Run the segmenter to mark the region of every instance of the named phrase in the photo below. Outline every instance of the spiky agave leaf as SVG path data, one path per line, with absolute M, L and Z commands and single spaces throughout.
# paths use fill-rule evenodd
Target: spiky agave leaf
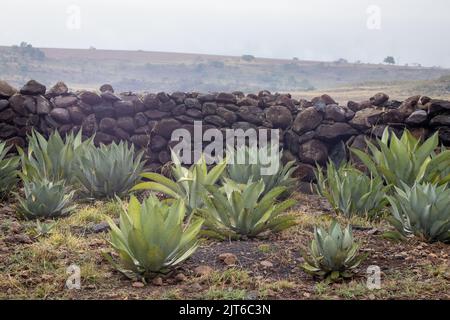
M 126 273 L 133 273 L 145 277 L 149 276 L 154 273 L 163 272 L 187 259 L 197 249 L 198 241 L 197 237 L 203 222 L 200 218 L 184 226 L 185 206 L 181 200 L 177 200 L 170 206 L 165 204 L 152 195 L 144 200 L 142 204 L 132 195 L 128 206 L 128 210 L 121 213 L 119 227 L 110 218 L 108 221 L 111 228 L 110 237 L 110 243 L 118 254 L 122 265 L 120 269 Z

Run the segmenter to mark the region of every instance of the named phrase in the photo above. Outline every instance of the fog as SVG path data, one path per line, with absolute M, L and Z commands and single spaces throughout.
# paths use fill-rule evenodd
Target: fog
M 13 0 L 2 0 L 0 24 L 0 45 L 10 45 L 25 41 L 39 47 L 85 48 L 92 46 L 98 49 L 114 49 L 185 52 L 232 55 L 250 54 L 261 57 L 318 60 L 332 61 L 341 58 L 353 61 L 380 63 L 388 54 L 394 56 L 399 64 L 418 63 L 427 66 L 441 66 L 450 67 L 450 20 L 448 16 L 450 5 L 449 0 L 372 0 L 183 0 L 105 0 L 101 1 L 83 0 L 43 0 L 37 1 Z

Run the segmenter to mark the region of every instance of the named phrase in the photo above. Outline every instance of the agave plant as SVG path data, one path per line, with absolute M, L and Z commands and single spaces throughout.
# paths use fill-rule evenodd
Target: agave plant
M 108 217 L 108 221 L 111 228 L 111 244 L 119 256 L 122 266 L 117 265 L 109 255 L 108 260 L 120 271 L 132 278 L 136 276 L 145 278 L 159 272 L 166 272 L 168 268 L 175 266 L 189 257 L 196 249 L 198 245 L 198 240 L 197 236 L 202 226 L 202 220 L 198 219 L 187 225 L 183 224 L 185 213 L 185 205 L 180 199 L 169 205 L 165 204 L 152 195 L 141 203 L 132 195 L 127 211 L 123 211 L 120 216 L 120 223 L 119 227 Z
M 328 281 L 335 281 L 341 278 L 347 278 L 352 276 L 352 270 L 356 268 L 368 256 L 363 254 L 358 254 L 359 250 L 359 245 L 354 241 L 350 225 L 343 230 L 337 222 L 333 221 L 329 227 L 328 231 L 320 227 L 314 229 L 314 238 L 311 243 L 310 248 L 310 253 L 308 254 L 305 249 L 300 250 L 305 261 L 302 267 L 304 271 L 310 274 L 324 278 Z
M 19 157 L 15 156 L 10 156 L 12 157 L 7 156 L 8 153 L 11 147 L 7 147 L 5 142 L 0 142 L 0 199 L 7 195 L 14 188 L 18 181 L 18 171 L 17 169 L 20 161 Z
M 42 223 L 38 220 L 37 219 L 36 224 L 32 231 L 35 235 L 35 238 L 44 237 L 52 233 L 57 223 L 53 221 L 49 222 L 42 222 Z
M 398 232 L 403 236 L 415 235 L 428 242 L 433 242 L 437 241 L 446 242 L 450 242 L 450 190 L 446 185 L 438 186 L 427 183 L 422 184 L 416 184 L 411 187 L 404 185 L 403 188 L 396 188 L 396 193 L 392 196 L 387 196 L 391 205 L 391 211 L 392 215 L 388 219 Z
M 48 140 L 39 133 L 33 130 L 32 134 L 28 138 L 28 148 L 26 153 L 20 149 L 22 168 L 22 173 L 30 179 L 47 179 L 55 182 L 63 180 L 69 185 L 74 182 L 74 171 L 77 169 L 78 161 L 92 144 L 93 138 L 83 141 L 81 131 L 75 136 L 72 132 L 66 136 L 64 141 L 58 132 L 54 131 L 50 136 Z
M 143 152 L 136 153 L 133 145 L 130 147 L 122 141 L 119 144 L 113 143 L 109 145 L 101 145 L 99 148 L 91 146 L 80 159 L 80 163 L 76 175 L 81 186 L 83 195 L 84 194 L 89 198 L 99 199 L 106 198 L 120 197 L 126 194 L 140 179 L 140 175 L 143 171 L 144 163 L 142 160 Z
M 204 156 L 201 157 L 197 163 L 188 168 L 183 167 L 175 154 L 172 151 L 172 174 L 175 180 L 174 181 L 160 174 L 154 173 L 144 173 L 141 176 L 152 181 L 142 182 L 133 187 L 132 191 L 143 190 L 150 190 L 163 193 L 168 196 L 174 199 L 179 199 L 184 201 L 187 207 L 188 214 L 191 215 L 195 209 L 203 207 L 203 200 L 202 196 L 206 191 L 205 187 L 215 185 L 221 177 L 226 165 L 225 161 L 218 164 L 208 171 Z
M 17 210 L 20 215 L 28 219 L 39 218 L 50 218 L 68 215 L 75 207 L 71 203 L 74 195 L 74 191 L 69 192 L 65 186 L 63 181 L 54 182 L 46 179 L 39 179 L 29 180 L 25 177 L 23 177 L 25 198 L 18 196 L 18 206 Z
M 295 217 L 292 215 L 281 215 L 281 213 L 294 205 L 297 202 L 291 198 L 280 203 L 276 203 L 276 198 L 287 190 L 285 187 L 277 187 L 271 190 L 262 197 L 265 187 L 263 180 L 246 184 L 238 184 L 233 181 L 226 179 L 223 187 L 212 186 L 208 187 L 210 195 L 203 195 L 205 205 L 204 209 L 197 210 L 205 220 L 205 226 L 216 234 L 233 238 L 238 238 L 242 236 L 254 237 L 266 231 L 279 232 L 295 224 Z
M 246 146 L 241 146 L 232 151 L 233 156 L 230 158 L 234 160 L 229 162 L 226 171 L 226 175 L 233 180 L 241 184 L 245 184 L 249 182 L 263 180 L 265 185 L 265 189 L 262 194 L 263 196 L 275 187 L 282 186 L 287 188 L 287 193 L 291 192 L 297 184 L 297 180 L 291 176 L 297 168 L 294 161 L 289 162 L 283 166 L 281 159 L 281 153 L 273 150 L 272 146 L 268 145 L 258 148 L 253 148 Z M 270 166 L 276 166 L 274 172 L 270 172 Z M 263 157 L 265 158 L 263 162 Z
M 325 177 L 322 169 L 318 166 L 316 172 L 317 185 L 316 189 L 318 194 L 325 197 L 337 213 L 343 214 L 347 219 L 354 215 L 365 216 L 369 218 L 375 218 L 385 206 L 387 202 L 385 197 L 386 193 L 390 188 L 389 186 L 384 186 L 382 178 L 378 176 L 374 178 L 370 177 L 353 167 L 347 164 L 343 164 L 338 168 L 330 161 L 328 164 Z
M 450 181 L 450 174 L 447 169 L 450 165 L 450 150 L 446 150 L 442 149 L 440 153 L 436 154 L 435 151 L 438 147 L 438 132 L 422 143 L 417 139 L 406 129 L 400 139 L 395 134 L 391 134 L 388 128 L 386 128 L 381 139 L 377 140 L 379 148 L 369 141 L 367 143 L 372 155 L 369 155 L 360 150 L 352 149 L 352 152 L 355 153 L 374 175 L 379 175 L 383 177 L 387 183 L 402 187 L 403 183 L 411 187 L 415 182 L 433 182 L 443 184 Z

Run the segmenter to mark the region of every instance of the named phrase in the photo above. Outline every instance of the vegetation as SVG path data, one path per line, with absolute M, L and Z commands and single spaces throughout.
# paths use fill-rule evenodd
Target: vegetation
M 72 132 L 66 136 L 64 141 L 58 132 L 54 131 L 47 139 L 38 132 L 34 131 L 28 138 L 28 148 L 26 152 L 19 150 L 21 155 L 22 171 L 23 175 L 32 180 L 47 180 L 57 182 L 62 180 L 67 182 L 68 185 L 72 185 L 76 182 L 74 173 L 78 168 L 80 158 L 87 152 L 87 149 L 93 145 L 93 138 L 83 141 L 81 131 L 75 136 Z
M 384 185 L 382 178 L 378 176 L 374 177 L 370 177 L 348 164 L 344 164 L 337 168 L 335 167 L 334 163 L 329 161 L 325 175 L 322 169 L 318 166 L 316 171 L 317 189 L 318 194 L 326 198 L 332 206 L 335 211 L 349 218 L 355 215 L 364 216 L 369 218 L 373 218 L 377 217 L 385 206 L 387 201 L 385 196 L 390 187 Z
M 251 62 L 256 59 L 255 58 L 253 55 L 245 54 L 241 56 L 241 59 L 247 62 Z
M 45 178 L 41 180 L 37 179 L 31 181 L 24 177 L 23 176 L 24 189 L 24 198 L 18 196 L 18 205 L 17 210 L 19 214 L 28 219 L 41 218 L 51 218 L 63 216 L 69 214 L 75 207 L 72 203 L 74 191 L 69 192 L 65 186 L 63 181 L 56 182 L 50 181 Z
M 263 180 L 265 188 L 262 194 L 262 197 L 275 187 L 282 186 L 287 188 L 287 193 L 291 192 L 296 188 L 297 180 L 291 176 L 297 168 L 294 161 L 289 162 L 283 166 L 281 159 L 281 153 L 278 152 L 272 153 L 272 147 L 269 145 L 261 148 L 252 148 L 247 146 L 243 146 L 233 151 L 233 162 L 227 164 L 226 172 L 226 176 L 238 183 L 244 184 L 255 181 Z M 276 164 L 277 168 L 276 172 L 272 174 L 264 174 L 268 167 L 267 162 L 272 165 Z M 263 157 L 268 159 L 261 158 Z
M 131 277 L 138 275 L 145 278 L 160 272 L 166 272 L 168 268 L 174 266 L 188 258 L 196 249 L 198 245 L 197 237 L 203 221 L 198 219 L 188 225 L 183 225 L 185 214 L 185 205 L 180 199 L 169 205 L 162 203 L 154 196 L 145 199 L 142 204 L 132 195 L 127 211 L 121 212 L 119 228 L 109 217 L 108 221 L 111 228 L 111 244 L 119 255 L 122 267 L 117 266 L 110 256 L 109 260 L 123 273 Z
M 35 234 L 35 238 L 47 236 L 52 233 L 56 225 L 56 222 L 42 222 L 38 220 L 36 220 L 36 224 L 33 230 Z
M 8 156 L 8 152 L 10 151 L 11 147 L 7 147 L 5 142 L 0 142 L 0 199 L 1 199 L 9 194 L 11 190 L 15 187 L 18 181 L 18 172 L 17 167 L 18 169 L 20 159 L 16 156 Z
M 177 159 L 175 154 L 172 152 L 172 174 L 175 181 L 156 173 L 145 173 L 141 176 L 152 181 L 137 184 L 131 191 L 146 190 L 151 190 L 157 192 L 161 192 L 174 199 L 183 200 L 187 207 L 188 214 L 191 215 L 195 209 L 200 209 L 203 205 L 203 201 L 202 194 L 206 191 L 205 187 L 215 185 L 221 177 L 225 169 L 226 165 L 225 161 L 217 165 L 208 171 L 205 159 L 203 156 L 199 159 L 197 163 L 188 168 L 183 167 Z
M 239 299 L 280 297 L 289 298 L 448 298 L 448 257 L 444 243 L 450 242 L 449 189 L 446 183 L 449 172 L 447 151 L 438 148 L 436 135 L 421 144 L 407 132 L 399 139 L 386 131 L 377 147 L 370 146 L 372 154 L 363 159 L 369 166 L 372 176 L 367 176 L 349 164 L 337 166 L 330 162 L 326 172 L 319 167 L 316 172 L 318 193 L 326 198 L 338 214 L 334 213 L 316 197 L 286 190 L 294 183 L 292 172 L 295 168 L 292 163 L 280 167 L 273 176 L 263 176 L 263 164 L 232 165 L 226 161 L 208 169 L 204 158 L 189 168 L 185 168 L 174 158 L 171 178 L 153 173 L 143 173 L 142 155 L 124 143 L 95 147 L 90 140 L 82 142 L 80 136 L 70 135 L 63 139 L 55 133 L 47 140 L 34 132 L 30 137 L 32 148 L 18 157 L 7 155 L 9 149 L 0 142 L 0 174 L 3 190 L 8 191 L 18 182 L 17 174 L 24 184 L 17 194 L 16 204 L 0 203 L 0 241 L 2 248 L 0 263 L 0 297 L 89 297 L 94 292 L 104 298 L 125 298 L 130 296 L 152 298 Z M 383 287 L 378 291 L 370 291 L 360 277 L 344 281 L 373 263 L 383 267 Z M 81 266 L 82 285 L 91 288 L 75 293 L 61 289 L 61 284 L 67 279 L 66 268 L 71 262 Z M 153 193 L 140 202 L 130 191 L 147 190 L 164 193 L 169 199 L 159 200 Z M 297 251 L 305 257 L 302 269 L 315 277 L 305 278 L 299 275 Z M 110 265 L 134 281 L 127 287 L 119 275 L 113 271 Z M 79 210 L 74 210 L 77 200 L 100 198 L 99 202 L 78 205 Z M 386 204 L 390 204 L 390 216 L 386 219 L 372 219 L 384 212 Z M 105 221 L 111 230 L 108 235 L 97 234 Z M 131 200 L 126 204 L 109 198 L 129 195 Z M 380 234 L 405 240 L 394 245 Z M 361 251 L 370 252 L 374 260 L 366 262 Z M 354 234 L 350 225 L 344 228 L 339 223 L 359 224 Z M 20 221 L 11 211 L 16 211 L 20 217 L 37 221 Z M 239 241 L 215 242 L 215 237 Z M 290 199 L 280 202 L 281 196 L 287 194 Z M 308 251 L 302 244 L 308 243 L 313 235 Z M 22 159 L 22 173 L 16 173 Z M 244 149 L 247 158 L 252 154 L 248 149 Z M 208 238 L 199 243 L 200 234 Z M 159 286 L 158 291 L 144 286 Z M 405 164 L 401 155 L 412 163 Z M 78 190 L 81 198 L 73 199 Z M 138 182 L 142 177 L 151 181 Z M 258 236 L 257 241 L 245 241 Z M 182 262 L 183 268 L 174 268 Z M 326 281 L 317 283 L 317 277 Z M 289 271 L 289 281 L 284 279 Z
M 352 152 L 356 154 L 367 167 L 374 176 L 382 176 L 387 183 L 400 187 L 404 184 L 411 186 L 418 182 L 430 182 L 443 184 L 450 181 L 450 173 L 448 169 L 450 165 L 450 150 L 443 150 L 438 154 L 434 153 L 438 146 L 439 142 L 437 133 L 422 143 L 417 139 L 406 129 L 400 139 L 386 127 L 381 139 L 377 139 L 377 146 L 368 140 L 367 143 L 372 155 L 369 155 L 360 150 L 352 149 Z
M 35 60 L 41 61 L 45 60 L 46 57 L 44 52 L 38 48 L 35 48 L 30 44 L 26 42 L 21 42 L 18 46 L 13 44 L 12 48 L 14 52 L 25 58 L 29 58 Z
M 347 278 L 352 276 L 351 271 L 357 267 L 367 256 L 358 254 L 359 245 L 354 242 L 352 231 L 349 225 L 343 230 L 337 222 L 333 221 L 329 227 L 328 231 L 320 227 L 314 229 L 314 240 L 312 240 L 310 247 L 310 252 L 309 256 L 303 248 L 302 253 L 305 262 L 302 267 L 305 271 L 313 275 L 325 278 L 329 281 L 335 281 L 342 277 Z
M 391 64 L 395 64 L 396 62 L 394 57 L 392 56 L 387 56 L 383 61 L 384 63 Z
M 0 70 L 2 77 L 18 87 L 31 78 L 35 77 L 38 70 L 46 70 L 39 73 L 40 82 L 49 85 L 66 78 L 68 73 L 72 74 L 70 86 L 76 88 L 99 88 L 107 78 L 117 92 L 152 90 L 156 92 L 162 91 L 228 92 L 239 88 L 245 92 L 257 92 L 262 88 L 275 92 L 289 92 L 300 91 L 303 99 L 307 94 L 311 98 L 321 95 L 324 88 L 337 88 L 335 94 L 346 97 L 341 100 L 359 100 L 349 99 L 347 90 L 341 90 L 342 86 L 357 86 L 361 101 L 371 95 L 364 90 L 372 88 L 374 94 L 380 91 L 379 84 L 361 87 L 362 81 L 381 82 L 388 87 L 392 98 L 399 100 L 417 94 L 422 94 L 435 97 L 442 95 L 448 96 L 449 91 L 445 90 L 446 86 L 432 94 L 424 88 L 422 80 L 435 79 L 448 73 L 447 69 L 429 68 L 395 68 L 390 65 L 356 64 L 341 64 L 306 61 L 260 59 L 256 58 L 249 63 L 240 57 L 216 57 L 178 53 L 166 54 L 159 52 L 140 52 L 137 57 L 136 51 L 109 51 L 86 49 L 87 50 L 56 49 L 38 49 L 46 55 L 45 60 L 37 60 L 27 54 L 23 55 L 19 47 L 0 47 Z M 402 87 L 392 92 L 393 81 L 401 82 Z M 286 69 L 285 65 L 291 63 L 297 64 L 297 68 Z M 317 91 L 307 92 L 316 87 Z M 416 92 L 412 87 L 419 87 Z
M 80 164 L 77 169 L 76 176 L 82 188 L 82 193 L 88 197 L 93 199 L 112 198 L 116 196 L 124 196 L 140 179 L 140 175 L 143 171 L 144 163 L 142 160 L 143 152 L 136 153 L 133 144 L 130 148 L 127 143 L 121 142 L 119 144 L 113 143 L 109 145 L 102 145 L 97 148 L 91 146 L 80 159 Z
M 207 188 L 211 194 L 203 196 L 205 208 L 198 210 L 206 220 L 205 225 L 214 232 L 220 235 L 228 237 L 239 237 L 241 236 L 254 237 L 266 231 L 278 232 L 292 226 L 295 222 L 295 217 L 291 215 L 279 215 L 284 211 L 294 205 L 296 201 L 292 199 L 286 200 L 280 203 L 276 203 L 276 198 L 286 191 L 285 187 L 277 187 L 271 190 L 262 196 L 265 189 L 263 180 L 242 185 L 227 179 L 222 187 L 211 186 Z
M 427 242 L 433 242 L 437 241 L 450 242 L 450 190 L 446 185 L 438 186 L 427 183 L 425 184 L 416 184 L 411 187 L 405 185 L 401 188 L 396 187 L 396 191 L 394 195 L 388 197 L 391 207 L 392 216 L 388 219 L 399 233 L 404 236 L 414 235 Z

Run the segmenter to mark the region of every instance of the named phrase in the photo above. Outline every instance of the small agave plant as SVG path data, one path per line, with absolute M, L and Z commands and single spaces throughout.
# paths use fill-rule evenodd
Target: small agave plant
M 316 171 L 317 187 L 317 193 L 327 199 L 337 213 L 342 214 L 346 217 L 350 218 L 355 215 L 362 216 L 369 218 L 376 218 L 383 209 L 387 203 L 385 196 L 390 188 L 389 186 L 384 186 L 383 180 L 378 176 L 373 178 L 347 164 L 343 164 L 338 168 L 331 162 L 329 162 L 325 175 L 322 169 L 318 166 Z
M 237 148 L 231 152 L 233 161 L 227 164 L 226 173 L 227 177 L 241 184 L 258 181 L 262 179 L 264 181 L 265 189 L 262 196 L 274 188 L 279 186 L 286 187 L 288 195 L 297 185 L 297 179 L 291 177 L 297 168 L 294 161 L 289 162 L 284 166 L 281 161 L 281 152 L 276 152 L 271 145 L 267 145 L 259 148 L 253 148 L 246 146 L 242 146 Z M 277 166 L 275 172 L 269 172 L 270 166 Z
M 98 147 L 91 146 L 81 158 L 80 162 L 76 175 L 81 186 L 82 193 L 88 198 L 97 199 L 120 197 L 128 193 L 131 188 L 140 180 L 140 175 L 143 171 L 144 163 L 142 160 L 143 152 L 136 153 L 133 144 L 130 148 L 127 143 L 121 142 L 119 144 L 113 143 L 109 145 L 102 145 Z
M 74 191 L 68 192 L 63 181 L 55 182 L 45 179 L 36 179 L 31 181 L 24 177 L 23 176 L 25 198 L 18 196 L 18 213 L 22 216 L 28 219 L 51 218 L 59 217 L 67 215 L 76 207 L 71 204 L 74 195 Z
M 111 228 L 111 237 L 110 242 L 120 258 L 121 266 L 114 261 L 111 256 L 107 255 L 107 259 L 121 272 L 130 278 L 143 280 L 156 274 L 165 272 L 170 268 L 182 262 L 194 253 L 198 245 L 198 236 L 203 222 L 200 218 L 187 224 L 183 223 L 185 215 L 185 206 L 183 202 L 178 200 L 169 205 L 159 201 L 154 195 L 144 200 L 142 204 L 132 195 L 127 211 L 123 211 L 120 216 L 120 223 L 119 228 L 109 217 L 108 222 Z
M 140 176 L 151 181 L 142 182 L 133 187 L 131 191 L 148 190 L 156 192 L 160 192 L 174 199 L 182 200 L 186 204 L 188 216 L 191 216 L 195 209 L 199 209 L 203 207 L 203 199 L 202 195 L 207 192 L 205 187 L 215 185 L 222 176 L 226 166 L 226 161 L 221 162 L 209 170 L 204 156 L 201 157 L 197 163 L 188 168 L 183 167 L 178 159 L 176 154 L 172 151 L 172 173 L 174 181 L 160 174 L 154 173 L 144 173 Z
M 314 238 L 311 243 L 309 256 L 305 249 L 300 250 L 305 261 L 302 267 L 305 272 L 318 277 L 325 278 L 327 282 L 332 282 L 342 278 L 347 278 L 352 277 L 352 270 L 356 268 L 368 255 L 358 254 L 359 249 L 359 245 L 354 242 L 351 228 L 349 225 L 343 230 L 337 222 L 333 221 L 329 227 L 328 231 L 320 227 L 315 228 L 314 233 Z
M 35 235 L 35 238 L 44 237 L 52 233 L 57 223 L 53 221 L 49 222 L 42 222 L 42 223 L 38 220 L 37 219 L 36 224 L 32 231 Z
M 295 224 L 295 216 L 281 214 L 297 202 L 293 199 L 289 199 L 279 203 L 276 202 L 277 197 L 287 190 L 285 187 L 275 187 L 263 196 L 265 186 L 262 180 L 245 184 L 238 184 L 231 180 L 225 179 L 225 183 L 222 187 L 212 186 L 208 187 L 209 195 L 205 194 L 203 197 L 205 205 L 203 209 L 197 210 L 205 220 L 205 225 L 211 232 L 223 237 L 235 238 L 239 238 L 243 236 L 250 237 L 255 237 L 266 231 L 279 232 Z
M 403 188 L 396 188 L 395 194 L 388 197 L 391 207 L 391 216 L 387 219 L 396 229 L 399 234 L 404 237 L 414 235 L 427 242 L 434 242 L 438 241 L 445 242 L 450 242 L 450 190 L 446 185 L 438 186 L 426 183 L 427 184 L 416 184 L 411 187 L 403 184 Z
M 19 150 L 21 156 L 22 168 L 22 173 L 31 179 L 45 179 L 56 182 L 64 180 L 67 185 L 71 185 L 75 179 L 74 171 L 76 171 L 78 166 L 78 161 L 93 144 L 93 138 L 83 141 L 81 130 L 76 136 L 72 133 L 66 135 L 64 140 L 56 130 L 47 139 L 34 130 L 28 138 L 28 147 L 26 152 Z
M 370 150 L 370 155 L 360 150 L 351 149 L 369 169 L 373 175 L 380 175 L 388 184 L 392 184 L 399 187 L 405 184 L 411 186 L 418 182 L 426 182 L 444 184 L 450 181 L 450 150 L 441 149 L 439 153 L 435 152 L 439 145 L 438 132 L 424 142 L 417 139 L 406 129 L 400 139 L 386 128 L 381 139 L 377 140 L 377 146 L 369 141 L 367 143 Z

